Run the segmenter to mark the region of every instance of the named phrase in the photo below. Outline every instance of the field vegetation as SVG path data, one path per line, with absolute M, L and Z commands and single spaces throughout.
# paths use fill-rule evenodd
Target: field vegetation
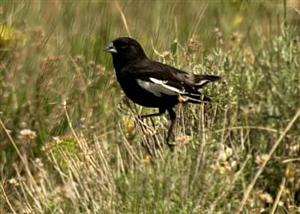
M 0 0 L 0 213 L 180 213 L 300 213 L 300 6 L 298 0 L 250 1 L 245 0 L 153 1 L 142 0 L 116 1 L 79 1 L 42 0 L 26 1 Z M 150 58 L 169 64 L 189 72 L 221 75 L 223 80 L 206 88 L 203 92 L 214 100 L 208 105 L 180 105 L 176 110 L 179 116 L 175 131 L 175 151 L 171 151 L 164 144 L 168 123 L 167 116 L 140 121 L 138 114 L 153 111 L 135 105 L 126 98 L 117 83 L 110 55 L 102 51 L 110 41 L 121 36 L 135 37 L 142 45 Z

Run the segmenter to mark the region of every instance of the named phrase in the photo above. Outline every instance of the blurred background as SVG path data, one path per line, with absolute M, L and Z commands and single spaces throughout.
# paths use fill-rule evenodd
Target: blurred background
M 42 0 L 26 1 L 0 0 L 0 167 L 1 192 L 0 213 L 92 213 L 109 212 L 140 213 L 152 209 L 158 212 L 205 213 L 232 213 L 240 204 L 244 191 L 275 141 L 295 114 L 300 105 L 299 42 L 300 0 L 251 1 L 245 0 L 153 1 L 139 0 L 117 1 L 76 1 Z M 109 42 L 120 36 L 130 36 L 136 38 L 142 45 L 150 58 L 166 63 L 190 72 L 221 75 L 225 79 L 222 83 L 210 87 L 204 92 L 211 95 L 214 101 L 210 108 L 190 106 L 178 109 L 180 116 L 176 132 L 180 146 L 177 153 L 173 155 L 161 148 L 167 123 L 164 117 L 142 123 L 134 116 L 136 112 L 149 111 L 127 103 L 116 80 L 110 55 L 102 51 Z M 246 204 L 245 213 L 256 213 L 280 209 L 280 213 L 292 213 L 297 211 L 300 202 L 299 181 L 300 126 L 298 121 L 290 130 Z M 91 179 L 81 177 L 80 172 Z

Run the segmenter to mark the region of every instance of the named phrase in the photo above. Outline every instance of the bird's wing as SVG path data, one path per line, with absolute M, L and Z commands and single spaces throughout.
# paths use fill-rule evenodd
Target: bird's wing
M 142 77 L 144 78 L 136 78 L 136 80 L 139 86 L 153 94 L 157 96 L 167 95 L 172 96 L 180 95 L 185 93 L 184 89 L 182 86 L 181 88 L 172 86 L 173 85 L 168 84 L 168 80 L 163 80 L 152 77 L 147 77 L 149 78 Z
M 144 89 L 157 96 L 161 96 L 165 95 L 172 96 L 184 95 L 188 93 L 194 93 L 200 96 L 200 93 L 195 90 L 191 87 L 185 84 L 184 80 L 187 78 L 184 76 L 189 74 L 180 70 L 176 71 L 169 70 L 171 69 L 176 69 L 162 64 L 150 61 L 150 63 L 140 64 L 135 64 L 125 68 L 122 71 L 123 75 L 127 75 L 135 79 L 138 85 Z
M 190 92 L 194 92 L 201 88 L 207 84 L 221 79 L 219 76 L 211 75 L 200 75 L 189 73 L 186 72 L 173 67 L 168 65 L 153 61 L 148 60 L 148 62 L 146 65 L 144 70 L 147 70 L 147 73 L 158 79 L 164 80 L 168 80 L 168 84 L 169 84 L 176 87 L 180 86 L 184 88 L 186 91 Z
M 150 76 L 148 80 L 143 79 L 136 79 L 137 83 L 144 89 L 158 97 L 165 96 L 165 95 L 170 96 L 178 96 L 180 102 L 189 102 L 198 103 L 210 101 L 210 98 L 204 96 L 203 97 L 201 93 L 197 91 L 193 92 L 187 92 L 184 87 L 178 87 L 171 84 L 169 84 L 168 80 L 162 80 L 151 77 Z
M 197 91 L 201 87 L 209 82 L 213 81 L 215 76 L 207 75 L 196 75 L 188 73 L 167 65 L 149 60 L 143 63 L 133 65 L 126 68 L 123 72 L 132 76 L 142 88 L 157 96 L 167 95 L 172 96 L 180 95 L 187 96 L 194 98 L 198 100 L 201 99 L 201 93 Z

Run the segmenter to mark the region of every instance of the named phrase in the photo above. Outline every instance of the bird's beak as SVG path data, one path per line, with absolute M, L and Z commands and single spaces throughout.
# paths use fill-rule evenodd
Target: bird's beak
M 105 48 L 106 53 L 107 52 L 112 53 L 117 53 L 117 51 L 115 47 L 112 42 Z

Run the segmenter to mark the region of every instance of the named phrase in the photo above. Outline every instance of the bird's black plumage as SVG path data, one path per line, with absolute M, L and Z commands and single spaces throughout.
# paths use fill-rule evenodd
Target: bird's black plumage
M 117 79 L 126 95 L 128 97 L 135 103 L 146 107 L 159 108 L 159 113 L 142 116 L 143 118 L 147 117 L 161 115 L 167 110 L 170 116 L 171 122 L 167 138 L 167 143 L 169 143 L 169 139 L 171 135 L 174 123 L 176 118 L 176 114 L 173 107 L 180 102 L 200 103 L 211 100 L 199 92 L 199 89 L 208 83 L 219 80 L 220 76 L 208 75 L 198 75 L 185 72 L 165 64 L 151 60 L 147 57 L 141 45 L 134 39 L 127 37 L 122 37 L 111 41 L 113 42 L 105 49 L 112 54 L 114 68 L 115 68 Z

